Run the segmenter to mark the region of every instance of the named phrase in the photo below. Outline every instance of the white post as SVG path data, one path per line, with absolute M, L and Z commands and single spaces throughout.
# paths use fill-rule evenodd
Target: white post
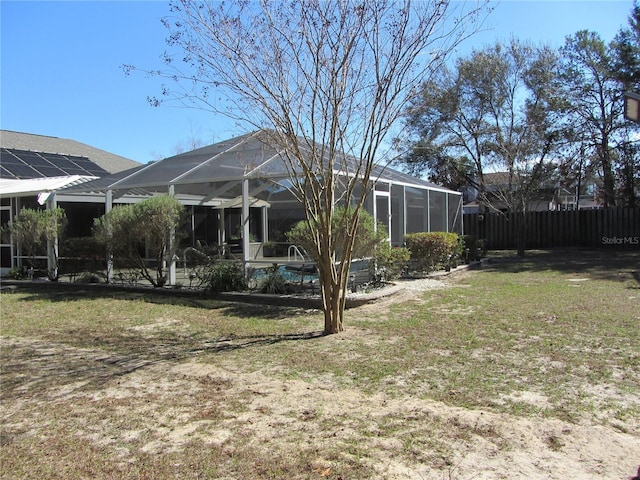
M 406 186 L 402 186 L 402 210 L 403 208 L 402 216 L 402 226 L 401 230 L 402 236 L 401 238 L 402 242 L 402 246 L 404 246 L 404 241 L 407 234 L 407 222 L 408 208 L 407 203 Z
M 268 217 L 268 208 L 267 206 L 263 206 L 261 210 L 262 216 L 262 242 L 265 243 L 269 241 Z
M 113 251 L 109 247 L 106 253 L 107 257 L 107 283 L 113 283 Z M 113 192 L 111 189 L 107 189 L 105 197 L 105 213 L 108 213 L 113 207 Z
M 241 217 L 242 225 L 242 257 L 244 267 L 246 271 L 250 250 L 250 245 L 249 212 L 249 179 L 242 179 L 242 213 Z
M 449 226 L 449 194 L 447 193 L 445 193 L 445 213 L 446 211 L 447 232 L 451 232 L 451 230 Z
M 52 241 L 48 240 L 47 243 L 47 269 L 50 279 L 58 279 L 58 265 L 57 261 L 59 252 L 59 240 L 57 235 Z M 47 209 L 54 210 L 57 206 L 57 200 L 54 192 L 51 192 L 47 200 Z
M 225 216 L 225 211 L 221 207 L 218 211 L 218 241 L 219 249 L 226 254 L 225 250 L 227 247 L 226 245 L 227 241 L 226 237 Z
M 431 200 L 430 195 L 430 190 L 426 190 L 426 194 L 427 201 L 425 207 L 424 217 L 426 225 L 426 231 L 430 232 L 431 230 L 431 225 L 430 204 Z
M 169 236 L 169 285 L 173 286 L 176 285 L 176 258 L 175 231 L 175 227 L 172 227 Z M 169 195 L 174 198 L 175 195 L 175 186 L 170 184 L 169 189 Z

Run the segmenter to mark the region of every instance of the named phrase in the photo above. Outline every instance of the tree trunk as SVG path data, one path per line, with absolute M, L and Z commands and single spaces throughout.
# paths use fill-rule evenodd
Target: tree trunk
M 527 232 L 526 225 L 526 215 L 525 211 L 515 212 L 516 226 L 516 230 L 517 254 L 520 258 L 525 256 L 526 242 L 526 236 Z
M 318 264 L 321 287 L 321 293 L 324 315 L 324 334 L 326 335 L 338 333 L 343 331 L 344 296 L 346 292 L 341 288 L 340 279 L 330 258 L 326 258 Z
M 599 145 L 601 166 L 603 174 L 603 199 L 605 208 L 610 208 L 615 206 L 615 181 L 612 166 L 611 156 L 608 147 L 608 136 L 603 136 L 602 143 Z
M 343 311 L 341 308 L 341 304 L 340 297 L 342 293 L 337 284 L 333 284 L 328 288 L 323 288 L 324 325 L 324 334 L 326 335 L 338 333 L 344 331 L 343 322 Z

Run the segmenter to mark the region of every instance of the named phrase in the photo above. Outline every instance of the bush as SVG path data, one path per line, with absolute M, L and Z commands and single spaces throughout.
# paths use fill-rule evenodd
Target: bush
M 352 258 L 369 258 L 373 256 L 373 253 L 380 245 L 387 244 L 388 233 L 382 224 L 376 221 L 373 216 L 364 210 L 359 210 L 359 217 L 358 226 L 355 233 L 355 239 Z M 305 251 L 312 256 L 317 250 L 314 239 L 307 221 L 304 220 L 299 222 L 286 234 L 287 239 L 290 243 L 302 246 Z M 344 234 L 342 229 L 345 223 L 345 219 L 354 215 L 353 210 L 342 207 L 337 207 L 333 216 L 332 231 L 332 235 L 337 238 Z M 345 252 L 338 250 L 336 252 L 336 260 L 340 261 L 345 257 Z
M 448 265 L 449 259 L 461 253 L 461 248 L 458 234 L 445 232 L 420 232 L 406 235 L 405 239 L 407 247 L 411 253 L 411 258 L 413 265 L 416 269 L 429 272 L 441 267 Z
M 391 281 L 397 279 L 403 272 L 407 268 L 411 255 L 410 251 L 406 248 L 402 247 L 393 247 L 388 244 L 384 245 L 380 245 L 375 252 L 375 262 L 377 269 L 377 277 L 380 277 L 380 281 Z
M 53 209 L 40 209 L 22 208 L 18 214 L 13 220 L 9 228 L 11 234 L 15 240 L 21 247 L 21 254 L 29 258 L 31 268 L 36 268 L 36 256 L 39 254 L 46 254 L 47 243 L 60 239 L 67 225 L 67 218 L 64 210 L 60 207 Z M 52 268 L 46 272 L 51 280 L 58 280 L 58 258 L 54 255 Z
M 261 292 L 267 294 L 283 294 L 287 292 L 287 288 L 285 280 L 283 276 L 280 272 L 277 264 L 274 264 L 273 266 L 266 269 L 266 276 L 262 279 L 260 289 Z
M 473 235 L 466 235 L 462 237 L 463 243 L 463 250 L 466 257 L 467 262 L 474 260 L 479 260 L 486 255 L 486 248 L 484 240 L 480 239 Z M 466 254 L 468 249 L 468 255 Z
M 96 272 L 104 270 L 105 254 L 105 249 L 92 237 L 72 237 L 64 240 L 60 245 L 60 274 L 65 274 L 73 278 L 84 272 Z
M 110 249 L 116 259 L 135 266 L 143 277 L 155 287 L 163 287 L 168 277 L 164 264 L 169 262 L 175 253 L 175 247 L 179 242 L 179 238 L 171 238 L 178 232 L 186 217 L 186 210 L 175 197 L 165 195 L 150 198 L 134 204 L 116 206 L 100 218 L 94 220 L 93 235 L 96 240 Z M 144 256 L 145 250 L 149 252 L 155 266 L 155 273 L 146 264 Z
M 22 268 L 18 266 L 11 268 L 7 275 L 8 278 L 16 280 L 21 280 L 27 278 L 27 276 Z
M 203 272 L 203 284 L 207 287 L 210 292 L 215 292 L 245 291 L 248 287 L 248 283 L 244 271 L 243 266 L 241 262 L 217 262 L 210 265 L 206 272 Z

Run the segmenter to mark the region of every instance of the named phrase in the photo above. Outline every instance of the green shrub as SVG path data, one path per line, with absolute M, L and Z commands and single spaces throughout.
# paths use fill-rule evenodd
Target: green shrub
M 283 276 L 280 272 L 277 264 L 274 264 L 273 266 L 266 269 L 266 276 L 261 280 L 260 289 L 261 293 L 272 294 L 283 294 L 287 292 L 286 282 Z
M 100 218 L 94 219 L 93 235 L 96 240 L 110 250 L 115 257 L 115 261 L 123 261 L 127 265 L 131 264 L 137 268 L 142 276 L 155 287 L 162 287 L 166 283 L 168 275 L 165 266 L 175 254 L 175 247 L 179 242 L 179 237 L 175 239 L 175 232 L 181 232 L 181 226 L 186 218 L 186 211 L 183 205 L 172 196 L 165 195 L 149 198 L 133 205 L 117 205 Z M 155 271 L 145 263 L 144 252 L 148 251 L 154 265 Z
M 11 279 L 17 280 L 21 280 L 27 278 L 27 276 L 22 268 L 18 266 L 15 266 L 8 272 L 7 277 Z
M 36 255 L 47 253 L 46 247 L 48 242 L 53 242 L 60 239 L 67 225 L 67 218 L 64 210 L 60 207 L 53 209 L 40 209 L 22 208 L 10 225 L 9 229 L 16 242 L 21 246 L 21 255 L 28 257 L 31 268 L 37 268 L 36 263 Z M 46 270 L 50 280 L 58 280 L 59 273 L 58 268 L 58 257 L 54 253 L 52 269 Z
M 368 258 L 374 256 L 373 253 L 380 245 L 387 244 L 388 233 L 382 224 L 376 221 L 373 216 L 364 210 L 359 210 L 359 217 L 358 226 L 355 233 L 355 239 L 352 258 Z M 314 239 L 307 221 L 304 220 L 299 222 L 286 234 L 288 242 L 301 246 L 312 257 L 317 250 Z M 353 210 L 342 207 L 336 207 L 333 218 L 332 229 L 332 235 L 337 238 L 344 234 L 343 229 L 347 219 L 355 214 Z M 338 249 L 336 252 L 336 260 L 341 261 L 344 257 L 346 253 Z
M 393 247 L 387 243 L 383 245 L 379 245 L 375 252 L 375 261 L 378 277 L 379 275 L 381 281 L 391 281 L 397 279 L 407 267 L 411 256 L 409 249 L 402 247 Z
M 244 291 L 248 288 L 248 284 L 243 267 L 242 262 L 217 262 L 211 264 L 204 273 L 202 271 L 203 279 L 203 284 L 207 287 L 209 291 L 214 292 Z
M 486 247 L 484 239 L 479 239 L 473 235 L 466 235 L 462 237 L 463 243 L 463 255 L 467 257 L 467 261 L 479 260 L 486 255 Z M 468 249 L 468 255 L 466 254 Z
M 429 272 L 447 265 L 450 258 L 460 254 L 460 244 L 458 240 L 459 236 L 455 233 L 441 232 L 420 232 L 406 235 L 405 239 L 406 245 L 411 253 L 412 263 L 415 269 Z

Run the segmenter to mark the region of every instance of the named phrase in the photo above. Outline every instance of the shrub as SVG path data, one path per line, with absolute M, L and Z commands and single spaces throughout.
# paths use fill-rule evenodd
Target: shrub
M 484 240 L 480 239 L 473 235 L 466 235 L 462 237 L 463 241 L 463 245 L 464 255 L 467 255 L 466 252 L 468 249 L 467 261 L 476 260 L 480 260 L 486 253 L 486 249 Z
M 27 276 L 21 267 L 17 266 L 15 266 L 8 272 L 7 277 L 11 279 L 18 280 L 24 279 L 28 277 Z
M 409 249 L 402 247 L 393 247 L 388 244 L 384 245 L 380 245 L 376 250 L 375 255 L 375 262 L 377 269 L 377 273 L 376 277 L 379 277 L 380 281 L 391 281 L 397 279 L 407 267 L 411 256 Z
M 185 218 L 185 209 L 175 197 L 167 196 L 152 197 L 135 204 L 116 206 L 100 218 L 94 220 L 93 234 L 97 241 L 103 244 L 111 250 L 113 254 L 128 263 L 132 263 L 139 271 L 141 275 L 155 287 L 162 287 L 166 283 L 167 277 L 165 265 L 173 256 L 175 247 L 178 243 L 178 238 L 172 238 L 172 232 L 178 232 Z M 155 274 L 147 267 L 144 257 L 145 248 L 149 252 L 155 263 Z
M 430 272 L 437 268 L 448 264 L 448 259 L 460 253 L 460 244 L 458 240 L 459 236 L 455 233 L 439 232 L 420 232 L 406 235 L 405 239 L 407 247 L 411 253 L 411 259 L 415 269 Z
M 274 264 L 273 266 L 266 269 L 266 276 L 262 279 L 260 289 L 261 293 L 272 294 L 283 294 L 287 292 L 286 282 L 283 276 L 280 272 L 277 264 Z
M 375 220 L 373 216 L 364 210 L 360 210 L 359 215 L 358 227 L 355 233 L 355 239 L 352 258 L 367 258 L 372 257 L 375 250 L 381 245 L 387 243 L 388 234 L 383 225 Z M 306 252 L 312 255 L 316 251 L 316 247 L 308 225 L 306 219 L 297 223 L 286 235 L 289 242 L 303 247 Z M 332 233 L 336 238 L 344 234 L 341 229 L 344 224 L 344 218 L 355 214 L 352 210 L 342 207 L 337 207 L 333 218 Z M 346 252 L 336 251 L 336 259 L 341 260 Z
M 40 253 L 46 253 L 46 248 L 47 242 L 53 242 L 61 237 L 67 225 L 67 218 L 64 210 L 60 207 L 53 209 L 40 209 L 22 208 L 10 225 L 10 231 L 16 241 L 20 246 L 22 255 L 30 257 L 30 264 L 32 268 L 36 268 L 36 256 Z M 47 272 L 50 280 L 58 280 L 58 259 L 54 252 L 52 268 Z
M 219 292 L 242 291 L 248 289 L 248 284 L 243 267 L 242 262 L 217 262 L 209 265 L 206 271 L 202 273 L 203 277 L 203 284 L 207 287 L 210 292 Z

